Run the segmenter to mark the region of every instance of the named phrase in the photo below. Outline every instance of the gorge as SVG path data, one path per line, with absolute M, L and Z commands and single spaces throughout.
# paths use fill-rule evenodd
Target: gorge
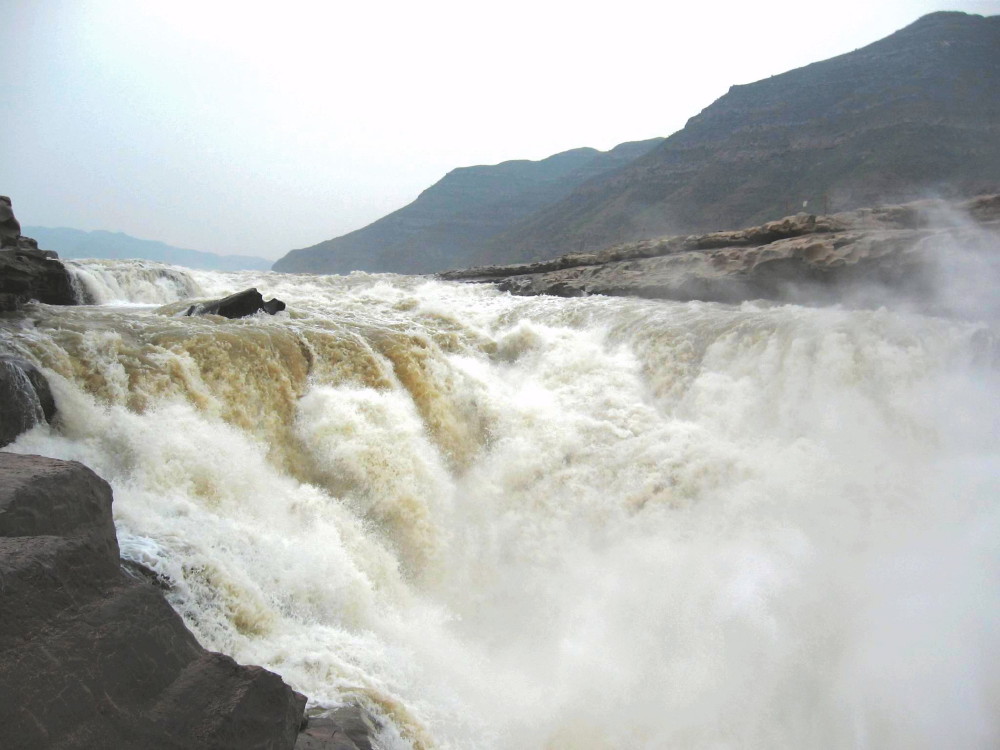
M 1000 747 L 1000 429 L 1000 175 L 997 19 L 937 12 L 868 47 L 731 91 L 670 137 L 453 171 L 408 206 L 356 232 L 290 253 L 271 270 L 199 270 L 142 259 L 60 259 L 22 234 L 8 198 L 0 202 L 0 747 L 23 749 L 566 750 L 750 747 L 922 749 Z
M 491 286 L 391 275 L 321 276 L 193 271 L 126 261 L 66 264 L 104 304 L 62 307 L 31 303 L 0 321 L 0 347 L 43 371 L 58 407 L 52 424 L 41 420 L 6 450 L 83 462 L 110 483 L 120 552 L 167 584 L 166 597 L 202 646 L 275 672 L 318 711 L 360 704 L 380 723 L 373 741 L 379 748 L 650 748 L 748 743 L 772 746 L 991 747 L 1000 735 L 995 710 L 997 531 L 997 402 L 1000 344 L 995 318 L 944 318 L 886 304 L 872 309 L 749 302 L 732 304 L 607 297 L 511 296 Z M 281 298 L 286 311 L 241 319 L 182 315 L 192 303 L 250 287 Z

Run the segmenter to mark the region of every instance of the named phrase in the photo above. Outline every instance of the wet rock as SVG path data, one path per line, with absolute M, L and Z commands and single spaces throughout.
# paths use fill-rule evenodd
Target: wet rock
M 23 359 L 9 355 L 0 355 L 0 447 L 8 445 L 22 433 L 43 420 L 52 423 L 56 410 L 55 402 L 45 376 L 35 366 Z
M 306 699 L 284 684 L 278 676 L 263 669 L 238 665 L 229 657 L 203 650 L 158 589 L 122 574 L 111 509 L 111 487 L 81 463 L 0 452 L 0 734 L 0 747 L 11 750 L 110 748 L 179 750 L 256 748 L 274 750 L 293 748 Z
M 373 750 L 372 737 L 378 732 L 379 724 L 367 711 L 357 706 L 345 706 L 324 712 L 321 716 L 310 718 L 306 726 L 300 733 L 295 745 L 295 750 Z
M 262 296 L 255 287 L 243 291 L 218 300 L 193 305 L 187 310 L 186 315 L 218 315 L 233 319 L 250 316 L 262 311 L 272 315 L 287 308 L 285 303 L 277 299 L 272 299 L 265 302 Z
M 78 301 L 68 272 L 53 252 L 40 250 L 34 240 L 20 235 L 20 225 L 14 215 L 9 197 L 0 196 L 0 312 L 14 311 L 26 302 L 33 299 L 47 304 L 62 305 L 76 305 Z
M 295 745 L 295 750 L 359 750 L 358 745 L 346 734 L 338 723 L 331 719 L 319 718 L 309 720 L 307 727 L 301 731 Z
M 123 558 L 121 560 L 121 569 L 124 574 L 134 579 L 151 585 L 162 590 L 167 591 L 172 590 L 174 583 L 168 578 L 161 575 L 147 566 L 137 561 Z

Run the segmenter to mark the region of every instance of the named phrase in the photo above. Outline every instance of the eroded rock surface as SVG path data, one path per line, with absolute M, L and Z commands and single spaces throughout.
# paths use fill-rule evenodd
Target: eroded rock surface
M 498 283 L 499 288 L 520 295 L 548 294 L 568 297 L 595 294 L 735 303 L 755 299 L 812 304 L 843 302 L 865 306 L 880 305 L 892 298 L 928 312 L 963 315 L 989 311 L 995 318 L 1000 306 L 989 280 L 1000 279 L 1000 195 L 989 195 L 955 205 L 935 200 L 822 216 L 802 214 L 742 230 L 701 235 L 666 237 L 619 245 L 592 253 L 569 254 L 538 263 L 457 270 L 440 274 L 443 279 Z
M 109 485 L 82 464 L 41 457 L 0 453 L 0 712 L 0 747 L 11 750 L 114 748 L 118 750 L 289 749 L 295 745 L 305 701 L 274 674 L 259 667 L 237 665 L 230 657 L 203 650 L 158 589 L 123 574 L 111 511 L 112 497 Z

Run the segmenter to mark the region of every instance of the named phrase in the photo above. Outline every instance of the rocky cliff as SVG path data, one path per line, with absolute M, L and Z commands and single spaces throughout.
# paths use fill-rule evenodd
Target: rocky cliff
M 675 236 L 618 245 L 593 253 L 573 253 L 538 263 L 474 268 L 439 274 L 445 279 L 496 283 L 502 289 L 518 295 L 548 294 L 562 296 L 597 294 L 692 301 L 699 300 L 733 303 L 757 299 L 806 304 L 844 303 L 857 306 L 904 304 L 925 312 L 976 318 L 1000 319 L 1000 296 L 996 291 L 1000 278 L 1000 195 L 987 195 L 954 205 L 937 199 L 822 216 L 801 214 L 750 228 L 699 235 Z
M 0 195 L 0 312 L 10 312 L 31 299 L 50 304 L 69 305 L 76 304 L 78 300 L 68 273 L 53 251 L 40 251 L 35 240 L 20 234 L 20 225 L 13 212 L 11 198 Z
M 564 152 L 540 161 L 511 161 L 492 166 L 479 166 L 456 169 L 425 191 L 412 203 L 362 229 L 308 248 L 292 251 L 273 265 L 274 270 L 286 272 L 347 273 L 353 270 L 378 272 L 423 273 L 438 271 L 473 262 L 488 239 L 508 230 L 539 210 L 565 197 L 575 188 L 595 176 L 612 172 L 624 166 L 659 143 L 662 139 L 622 144 L 607 152 L 584 148 Z
M 702 232 L 757 224 L 802 210 L 827 213 L 929 197 L 971 196 L 1000 189 L 1000 16 L 984 17 L 952 12 L 930 14 L 886 38 L 861 49 L 748 85 L 736 86 L 651 151 L 620 171 L 595 178 L 485 246 L 478 260 L 483 263 L 530 261 L 662 234 Z

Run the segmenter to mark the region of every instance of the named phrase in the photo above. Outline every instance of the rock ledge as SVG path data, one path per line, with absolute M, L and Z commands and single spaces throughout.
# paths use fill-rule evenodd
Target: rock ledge
M 825 304 L 844 301 L 864 306 L 883 304 L 890 296 L 930 312 L 963 315 L 962 300 L 942 296 L 941 278 L 962 274 L 1000 279 L 1000 195 L 987 195 L 957 204 L 931 200 L 824 216 L 801 214 L 742 230 L 687 236 L 672 236 L 613 246 L 593 253 L 568 254 L 550 260 L 527 264 L 483 267 L 443 272 L 439 279 L 493 283 L 515 295 L 582 296 L 592 294 L 643 297 L 684 301 L 699 300 L 732 303 L 760 299 L 807 304 Z

